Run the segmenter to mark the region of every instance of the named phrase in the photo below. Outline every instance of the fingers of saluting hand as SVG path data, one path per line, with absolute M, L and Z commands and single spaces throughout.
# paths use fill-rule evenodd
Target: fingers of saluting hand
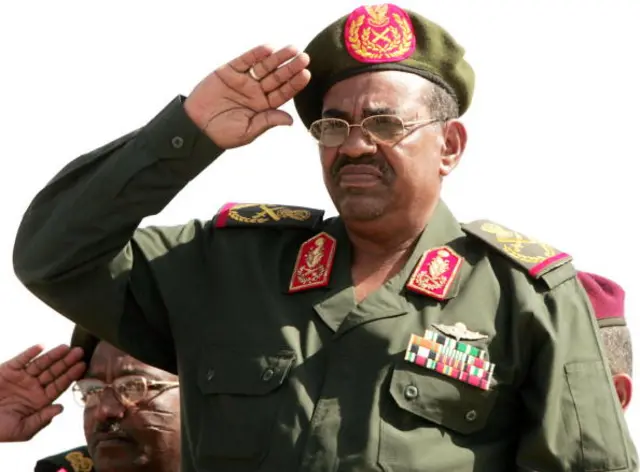
M 82 349 L 78 348 L 73 348 L 61 359 L 58 360 L 49 365 L 38 377 L 40 384 L 44 386 L 53 382 L 64 381 L 70 372 L 75 374 L 79 368 L 79 363 L 84 369 L 84 364 L 80 362 L 83 355 Z M 78 378 L 74 378 L 70 381 L 76 380 Z
M 241 73 L 246 73 L 252 66 L 273 54 L 273 47 L 266 45 L 260 45 L 244 53 L 240 56 L 234 59 L 227 64 L 226 65 L 235 71 Z
M 310 72 L 306 69 L 310 62 L 310 58 L 306 53 L 302 53 L 293 46 L 287 46 L 275 52 L 270 46 L 263 45 L 256 47 L 231 61 L 223 68 L 228 67 L 241 74 L 240 80 L 244 83 L 251 81 L 258 83 L 264 93 L 271 108 L 278 108 L 292 98 L 307 85 L 310 79 Z M 249 69 L 253 71 L 253 75 L 249 73 Z
M 306 87 L 310 80 L 311 76 L 310 72 L 305 69 L 297 73 L 289 80 L 285 82 L 278 88 L 268 94 L 267 98 L 270 108 L 277 108 L 287 102 L 300 92 L 300 91 Z
M 46 371 L 51 369 L 54 365 L 60 362 L 69 366 L 81 360 L 83 355 L 83 352 L 81 348 L 73 348 L 73 349 L 66 345 L 61 345 L 48 351 L 30 362 L 25 369 L 28 374 L 34 377 L 38 377 Z
M 25 368 L 32 360 L 34 358 L 44 350 L 43 346 L 38 344 L 30 347 L 19 354 L 13 358 L 9 360 L 2 365 L 6 366 L 13 370 L 20 370 Z
M 290 45 L 283 48 L 272 54 L 266 58 L 254 64 L 252 67 L 255 77 L 254 79 L 259 81 L 264 92 L 269 92 L 274 90 L 290 79 L 309 65 L 309 56 L 305 53 L 300 53 L 296 47 Z
M 298 49 L 291 45 L 283 48 L 267 57 L 267 58 L 253 65 L 254 74 L 257 78 L 264 93 L 267 94 L 268 101 L 271 108 L 277 108 L 292 98 L 301 90 L 306 86 L 310 78 L 310 74 L 306 69 L 310 62 L 309 56 L 305 53 L 300 53 Z
M 81 378 L 86 369 L 85 363 L 76 361 L 69 364 L 62 364 L 63 360 L 58 362 L 49 371 L 42 374 L 53 373 L 60 372 L 44 383 L 40 377 L 40 382 L 44 387 L 46 397 L 51 401 L 53 401 L 59 397 L 62 393 L 66 391 L 73 382 Z

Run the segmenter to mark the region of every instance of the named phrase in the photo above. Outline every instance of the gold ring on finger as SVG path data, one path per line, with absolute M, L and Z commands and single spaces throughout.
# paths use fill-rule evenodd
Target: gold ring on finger
M 260 81 L 260 79 L 255 72 L 252 66 L 250 69 L 249 67 L 248 73 L 251 77 L 253 79 L 257 81 Z

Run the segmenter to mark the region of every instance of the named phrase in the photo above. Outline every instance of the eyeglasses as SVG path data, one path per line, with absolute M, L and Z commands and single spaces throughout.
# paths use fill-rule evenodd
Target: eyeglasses
M 416 126 L 424 126 L 432 124 L 442 120 L 437 119 L 427 120 L 421 120 L 406 122 L 396 115 L 372 115 L 362 120 L 360 124 L 351 124 L 345 120 L 338 118 L 325 118 L 317 120 L 311 124 L 309 130 L 311 134 L 322 146 L 331 147 L 336 147 L 342 145 L 347 139 L 352 127 L 360 127 L 365 135 L 377 142 L 385 144 L 394 144 L 405 136 L 407 130 Z
M 98 405 L 103 394 L 107 388 L 111 388 L 119 402 L 126 407 L 132 406 L 147 398 L 150 392 L 155 391 L 159 393 L 172 388 L 179 386 L 179 382 L 161 381 L 150 380 L 143 376 L 139 375 L 131 375 L 118 378 L 112 384 L 107 384 L 97 379 L 82 379 L 77 381 L 72 388 L 74 398 L 79 405 L 86 408 L 94 407 Z

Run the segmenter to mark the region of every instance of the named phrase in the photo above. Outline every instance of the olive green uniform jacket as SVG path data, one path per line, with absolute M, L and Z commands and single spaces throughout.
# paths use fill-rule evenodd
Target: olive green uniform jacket
M 355 303 L 350 271 L 351 247 L 340 218 L 323 219 L 323 211 L 273 205 L 246 207 L 223 213 L 206 222 L 194 221 L 175 227 L 136 229 L 144 217 L 159 213 L 183 187 L 222 153 L 187 117 L 179 96 L 146 126 L 73 161 L 48 183 L 28 208 L 18 232 L 14 250 L 14 270 L 28 289 L 57 312 L 143 361 L 180 375 L 183 404 L 183 471 L 414 471 L 479 472 L 636 471 L 637 457 L 612 386 L 589 304 L 569 259 L 552 249 L 486 222 L 462 226 L 441 202 L 404 269 L 360 304 Z M 457 322 L 484 336 L 467 342 L 485 351 L 495 367 L 490 389 L 484 390 L 405 360 L 408 341 L 436 325 L 453 327 Z M 335 259 L 320 259 L 330 276 L 326 286 L 289 291 L 301 246 L 323 231 Z M 446 282 L 435 296 L 406 289 L 425 250 L 452 250 L 458 258 L 449 260 L 458 269 L 424 275 Z

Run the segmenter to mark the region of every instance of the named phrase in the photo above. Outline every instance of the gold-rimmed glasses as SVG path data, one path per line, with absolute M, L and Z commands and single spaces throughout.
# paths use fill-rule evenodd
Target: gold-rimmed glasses
M 442 120 L 437 119 L 423 120 L 405 121 L 397 115 L 373 115 L 365 118 L 358 124 L 351 124 L 345 120 L 340 118 L 324 118 L 314 121 L 309 128 L 311 134 L 322 146 L 329 147 L 336 147 L 342 145 L 347 139 L 352 127 L 360 127 L 365 135 L 377 142 L 385 144 L 394 144 L 405 136 L 408 130 L 417 126 L 424 126 L 432 124 Z
M 163 381 L 159 381 L 151 380 L 141 375 L 130 375 L 121 377 L 108 384 L 98 379 L 90 378 L 81 379 L 76 382 L 72 388 L 72 392 L 75 400 L 81 406 L 87 408 L 93 407 L 99 404 L 102 394 L 108 389 L 113 390 L 115 397 L 126 407 L 132 406 L 146 399 L 152 391 L 159 393 L 179 386 L 179 382 Z

